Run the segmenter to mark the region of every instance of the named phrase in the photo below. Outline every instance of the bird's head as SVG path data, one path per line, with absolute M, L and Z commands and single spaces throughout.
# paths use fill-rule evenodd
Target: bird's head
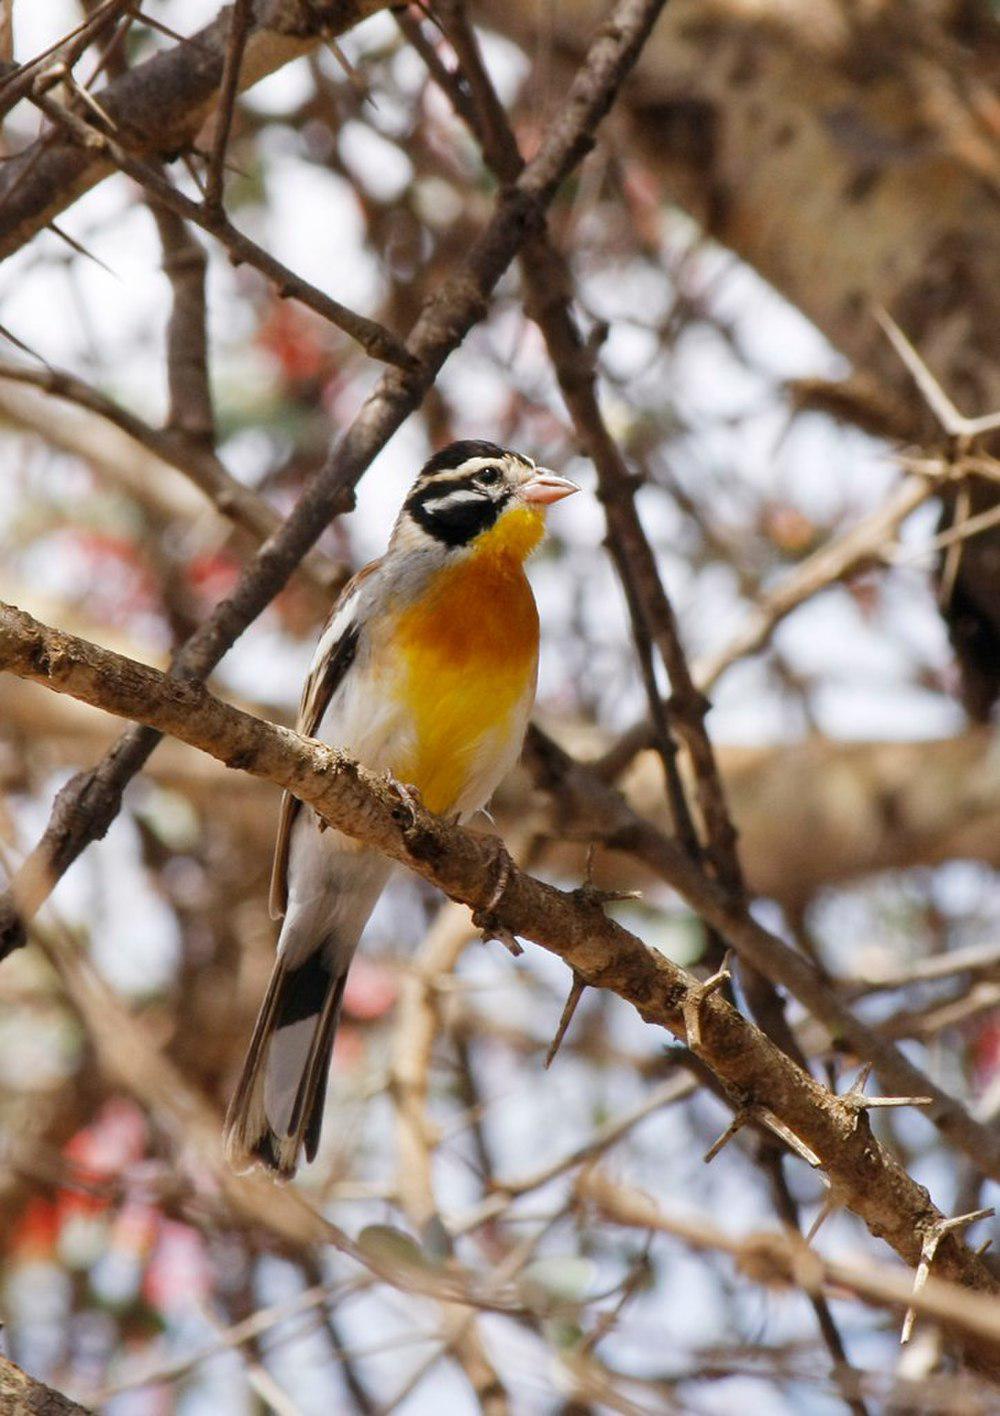
M 422 469 L 402 508 L 395 535 L 411 541 L 421 538 L 451 551 L 490 552 L 523 560 L 543 538 L 546 507 L 578 490 L 577 484 L 535 464 L 529 457 L 484 441 L 458 441 L 437 452 Z

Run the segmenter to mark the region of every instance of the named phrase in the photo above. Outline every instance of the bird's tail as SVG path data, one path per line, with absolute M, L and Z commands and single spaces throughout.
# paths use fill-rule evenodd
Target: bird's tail
M 339 957 L 332 940 L 322 940 L 303 958 L 289 958 L 289 951 L 279 953 L 255 1027 L 242 1072 L 226 1116 L 223 1137 L 229 1165 L 240 1172 L 260 1163 L 284 1179 L 294 1175 L 303 1146 L 308 1161 L 313 1161 L 318 1147 L 330 1060 L 351 956 Z

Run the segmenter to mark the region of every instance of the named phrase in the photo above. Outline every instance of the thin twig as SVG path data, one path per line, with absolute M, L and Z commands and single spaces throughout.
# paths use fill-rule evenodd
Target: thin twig
M 212 450 L 171 430 L 156 428 L 75 375 L 49 366 L 37 369 L 0 360 L 0 379 L 32 387 L 91 412 L 120 430 L 141 447 L 188 478 L 229 521 L 247 531 L 256 543 L 266 541 L 282 525 L 277 511 L 234 477 Z M 349 571 L 317 551 L 311 550 L 301 563 L 302 572 L 326 600 L 344 581 Z
M 151 165 L 134 156 L 110 134 L 90 125 L 70 110 L 56 103 L 45 94 L 36 92 L 33 99 L 54 121 L 60 122 L 77 143 L 104 151 L 119 169 L 141 185 L 148 194 L 160 204 L 213 235 L 224 247 L 234 264 L 247 263 L 263 275 L 283 298 L 292 296 L 350 336 L 373 358 L 403 368 L 413 368 L 414 358 L 397 337 L 377 322 L 352 310 L 299 276 L 234 226 L 222 209 L 190 199 L 161 176 Z
M 71 69 L 78 59 L 102 31 L 117 18 L 118 13 L 133 4 L 135 0 L 105 0 L 78 25 L 33 58 L 22 64 L 0 81 L 0 122 L 22 98 L 27 97 L 43 65 L 55 55 L 59 63 Z
M 240 69 L 248 35 L 251 16 L 250 0 L 234 0 L 230 14 L 230 25 L 216 119 L 216 126 L 205 185 L 204 204 L 208 212 L 221 212 L 226 155 L 237 93 L 239 88 Z

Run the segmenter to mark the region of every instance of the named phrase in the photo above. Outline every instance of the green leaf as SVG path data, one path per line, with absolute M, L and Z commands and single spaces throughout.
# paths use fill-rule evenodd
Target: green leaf
M 435 1267 L 411 1235 L 390 1225 L 376 1224 L 365 1227 L 360 1233 L 357 1242 L 359 1248 L 366 1257 L 379 1264 L 405 1268 L 421 1268 L 426 1269 Z

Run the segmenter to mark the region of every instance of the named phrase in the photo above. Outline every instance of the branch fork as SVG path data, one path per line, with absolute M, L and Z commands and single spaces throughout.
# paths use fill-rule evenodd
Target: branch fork
M 822 1159 L 789 1127 L 765 1107 L 749 1096 L 740 1097 L 734 1116 L 726 1128 L 704 1154 L 702 1163 L 709 1164 L 745 1125 L 752 1122 L 764 1127 L 784 1142 L 789 1149 L 813 1169 L 822 1169 Z

